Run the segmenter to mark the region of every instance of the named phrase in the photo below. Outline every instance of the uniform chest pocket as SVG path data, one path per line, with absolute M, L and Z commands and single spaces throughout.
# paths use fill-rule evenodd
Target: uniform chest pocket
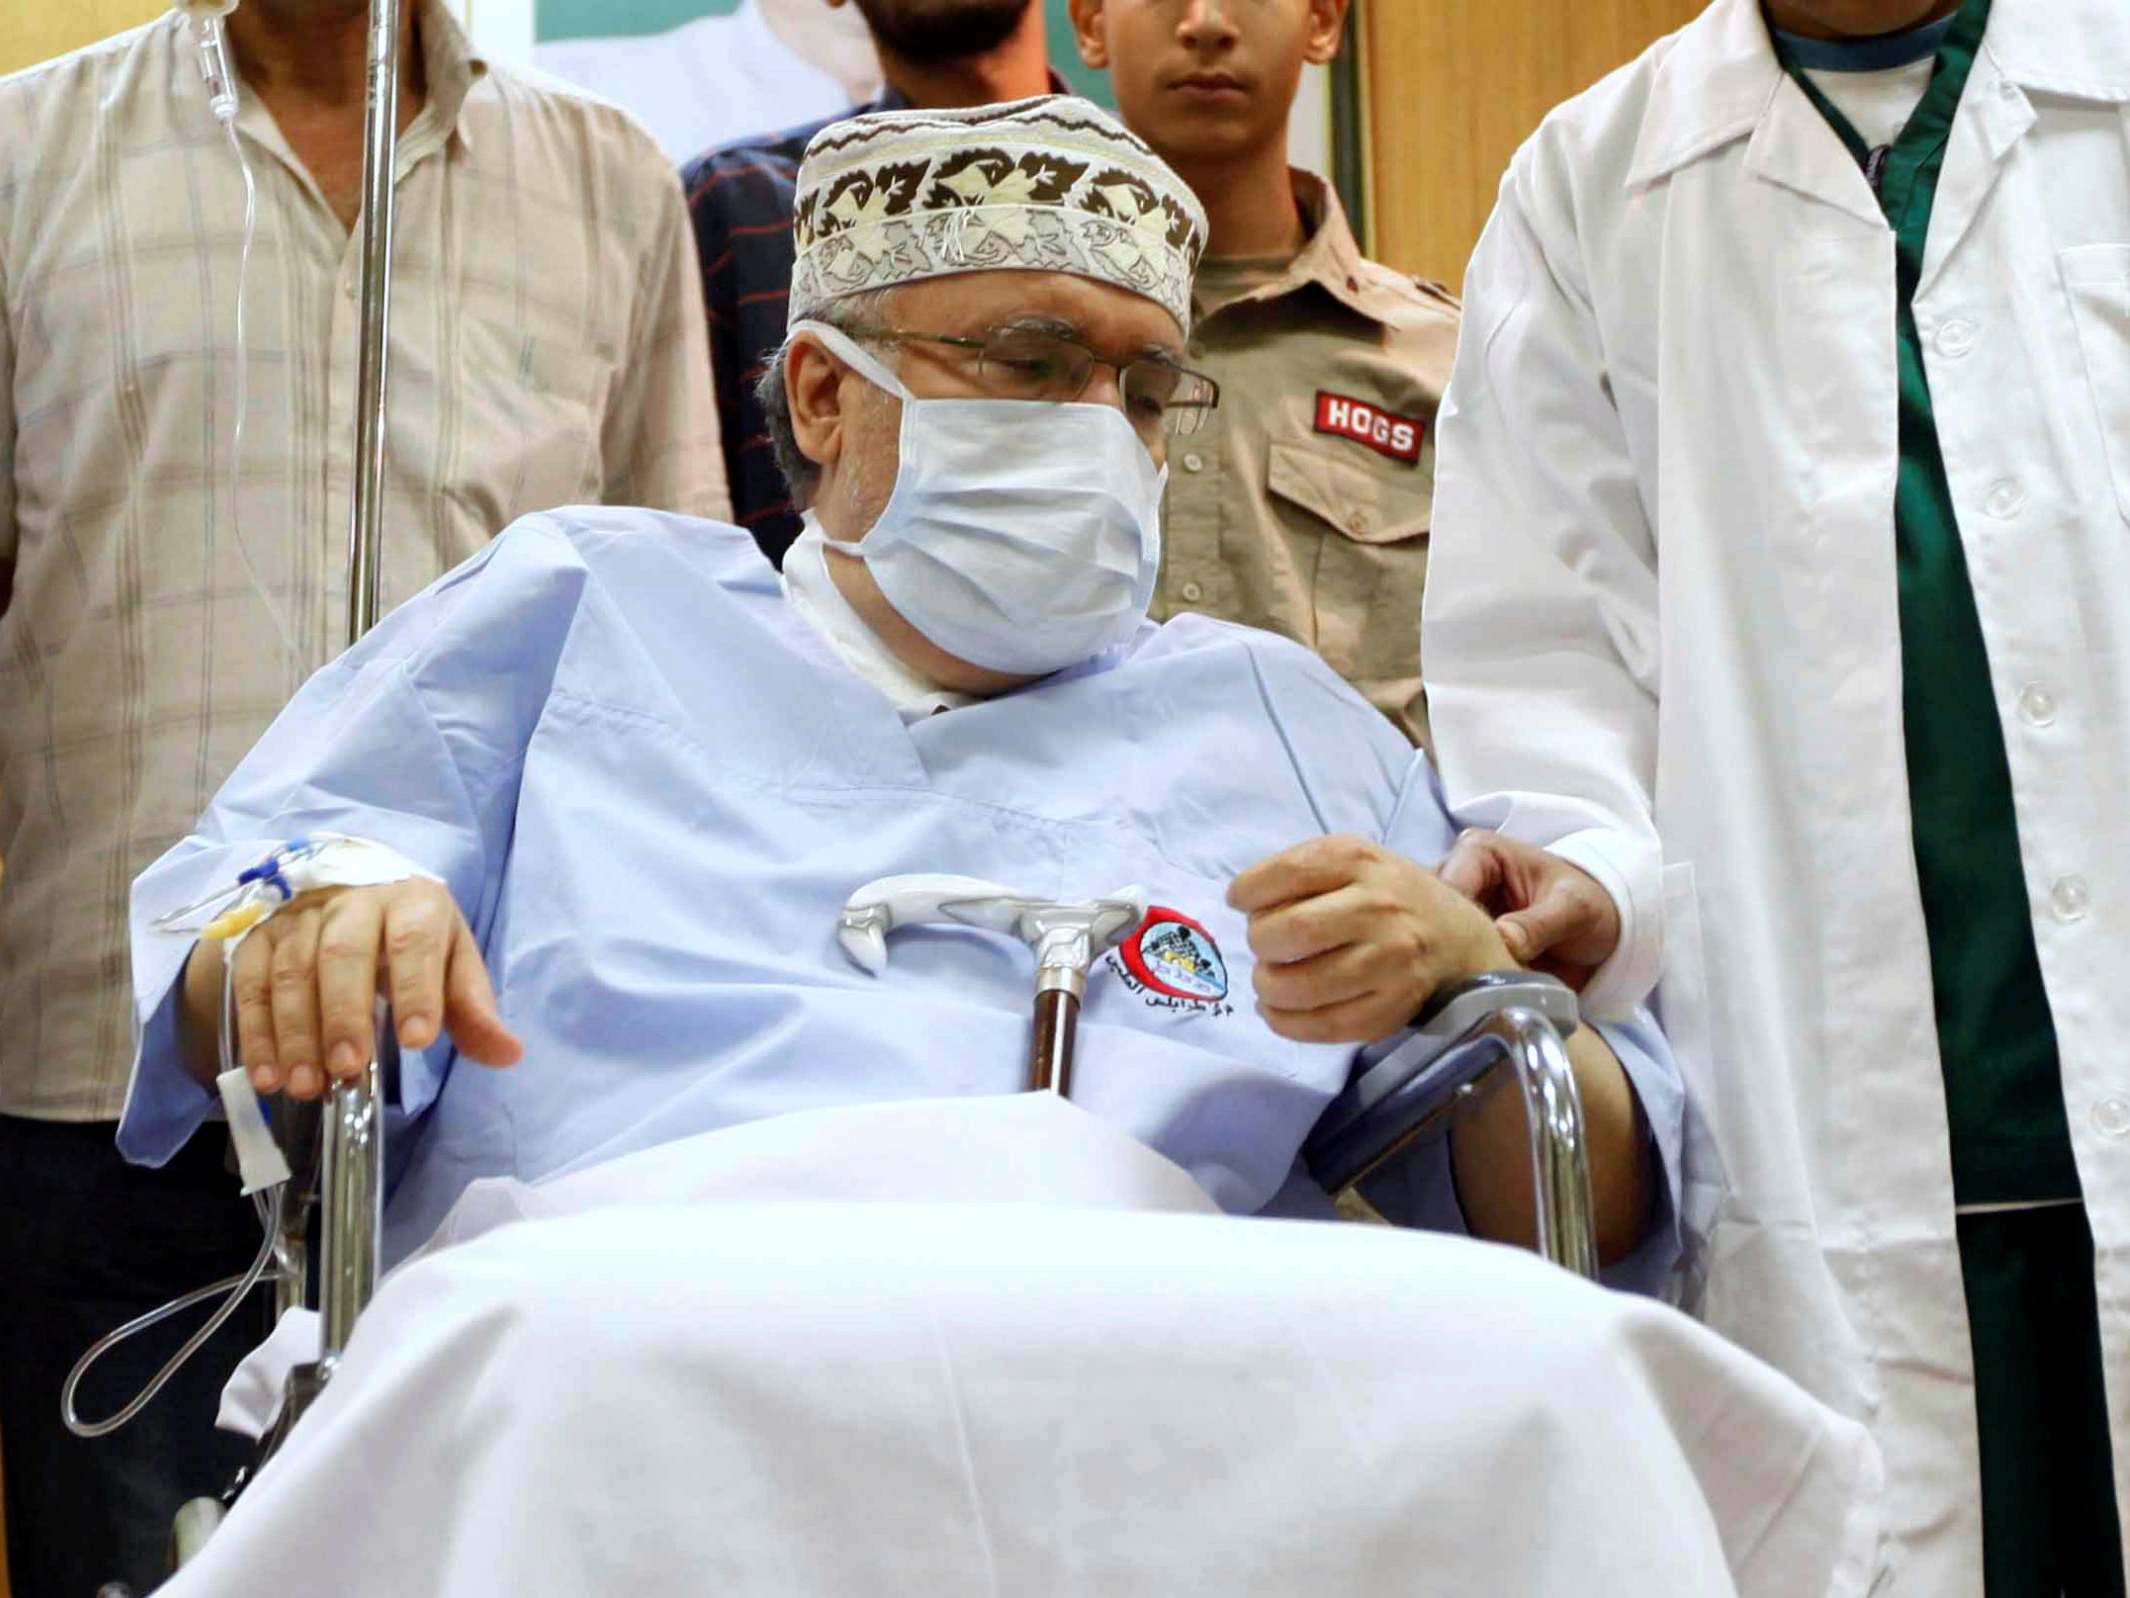
M 1430 437 L 1416 466 L 1386 461 L 1380 470 L 1342 458 L 1328 447 L 1273 442 L 1268 455 L 1267 488 L 1299 546 L 1315 545 L 1310 587 L 1315 646 L 1325 661 L 1417 740 L 1424 732 L 1419 626 L 1432 509 L 1433 447 Z
M 469 317 L 462 326 L 460 360 L 465 389 L 463 458 L 469 469 L 460 475 L 468 490 L 491 502 L 480 507 L 498 527 L 522 515 L 564 504 L 598 501 L 604 485 L 602 425 L 615 365 L 596 349 L 535 336 L 510 325 Z
M 2120 514 L 2130 522 L 2130 245 L 2090 245 L 2060 251 L 2059 264 L 2072 309 L 2087 378 L 2098 415 L 2104 449 Z

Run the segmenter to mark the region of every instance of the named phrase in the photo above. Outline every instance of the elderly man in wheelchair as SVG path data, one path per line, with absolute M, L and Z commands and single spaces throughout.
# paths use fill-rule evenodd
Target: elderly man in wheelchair
M 317 675 L 135 895 L 141 1051 L 120 1140 L 134 1159 L 163 1159 L 221 1102 L 278 1214 L 284 1184 L 256 1130 L 262 1095 L 284 1121 L 397 1063 L 383 1092 L 386 1281 L 351 1339 L 344 1306 L 258 1480 L 171 1592 L 1292 1593 L 1309 1581 L 1357 1592 L 1861 1591 L 1872 1570 L 1874 1465 L 1861 1433 L 1673 1312 L 1476 1238 L 1530 1244 L 1614 1284 L 1658 1291 L 1677 1261 L 1682 1090 L 1647 1018 L 1580 1026 L 1565 987 L 1518 974 L 1491 919 L 1424 868 L 1454 842 L 1425 758 L 1304 649 L 1195 616 L 1148 625 L 1167 441 L 1218 402 L 1183 360 L 1203 218 L 1187 187 L 1101 111 L 1055 98 L 975 111 L 861 116 L 818 137 L 800 174 L 791 337 L 764 387 L 807 528 L 779 578 L 740 530 L 630 510 L 562 510 L 524 520 Z M 282 1388 L 253 1370 L 230 1403 L 265 1430 Z M 1324 1225 L 1334 1196 L 1425 1232 Z M 1523 1090 L 1486 1092 L 1482 1068 L 1508 1056 Z M 374 1159 L 379 1129 L 363 1122 L 338 1157 Z

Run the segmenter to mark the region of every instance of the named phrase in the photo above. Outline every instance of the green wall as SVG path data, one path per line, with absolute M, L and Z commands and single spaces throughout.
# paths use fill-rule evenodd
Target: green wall
M 598 35 L 648 34 L 660 32 L 701 16 L 727 14 L 738 8 L 739 0 L 536 0 L 536 37 L 543 40 Z M 1071 43 L 1071 30 L 1066 0 L 1042 0 L 1047 13 L 1047 33 L 1053 65 L 1073 90 L 1106 105 L 1113 105 L 1105 73 L 1093 72 L 1081 65 Z
M 1074 91 L 1113 110 L 1115 103 L 1110 90 L 1107 73 L 1085 67 L 1080 61 L 1073 43 L 1073 33 L 1066 0 L 1041 0 L 1047 13 L 1047 40 L 1053 67 Z
M 586 38 L 600 34 L 658 34 L 699 17 L 722 17 L 739 10 L 739 0 L 540 0 L 533 10 L 533 37 L 538 38 Z
M 536 0 L 535 38 L 543 40 L 591 36 L 657 33 L 705 15 L 725 15 L 737 9 L 739 0 Z

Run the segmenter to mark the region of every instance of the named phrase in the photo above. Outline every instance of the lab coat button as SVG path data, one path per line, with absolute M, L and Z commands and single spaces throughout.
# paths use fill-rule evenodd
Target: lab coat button
M 1187 582 L 1181 585 L 1180 594 L 1185 603 L 1196 604 L 1203 598 L 1203 591 L 1200 585 L 1194 582 Z
M 2052 885 L 2050 896 L 2052 908 L 2058 920 L 2067 923 L 2078 921 L 2086 915 L 2090 907 L 2090 895 L 2086 880 L 2074 874 L 2057 879 Z
M 2091 1111 L 2091 1120 L 2097 1130 L 2109 1138 L 2121 1138 L 2130 1134 L 2130 1100 L 2112 1096 L 2096 1102 Z
M 2040 683 L 2030 683 L 2024 687 L 2019 697 L 2019 709 L 2022 719 L 2030 726 L 2038 728 L 2050 726 L 2055 721 L 2057 706 L 2053 694 Z
M 1203 470 L 1205 464 L 1203 456 L 1195 450 L 1183 456 L 1182 463 L 1186 471 L 1193 473 L 1197 473 Z
M 1973 324 L 1965 320 L 1956 318 L 1946 321 L 1938 330 L 1934 342 L 1939 353 L 1954 359 L 1964 357 L 1973 347 L 1975 330 Z
M 2010 519 L 2023 507 L 2026 498 L 2025 491 L 2019 483 L 2011 479 L 2002 479 L 1991 486 L 1984 507 L 1990 515 L 1999 519 Z

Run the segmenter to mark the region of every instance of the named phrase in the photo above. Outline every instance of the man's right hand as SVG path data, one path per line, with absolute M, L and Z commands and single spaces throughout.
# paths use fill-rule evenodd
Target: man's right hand
M 382 991 L 389 999 L 401 1047 L 424 1049 L 446 1030 L 461 1054 L 483 1065 L 506 1066 L 519 1060 L 523 1047 L 501 1020 L 493 987 L 473 934 L 447 889 L 431 879 L 416 878 L 386 886 L 324 889 L 298 896 L 253 930 L 237 949 L 232 970 L 238 1057 L 257 1091 L 311 1099 L 323 1092 L 329 1077 L 352 1078 L 375 1056 L 374 999 Z M 218 945 L 198 945 L 185 973 L 185 1010 L 196 1057 L 210 1057 L 221 1008 L 222 961 Z

